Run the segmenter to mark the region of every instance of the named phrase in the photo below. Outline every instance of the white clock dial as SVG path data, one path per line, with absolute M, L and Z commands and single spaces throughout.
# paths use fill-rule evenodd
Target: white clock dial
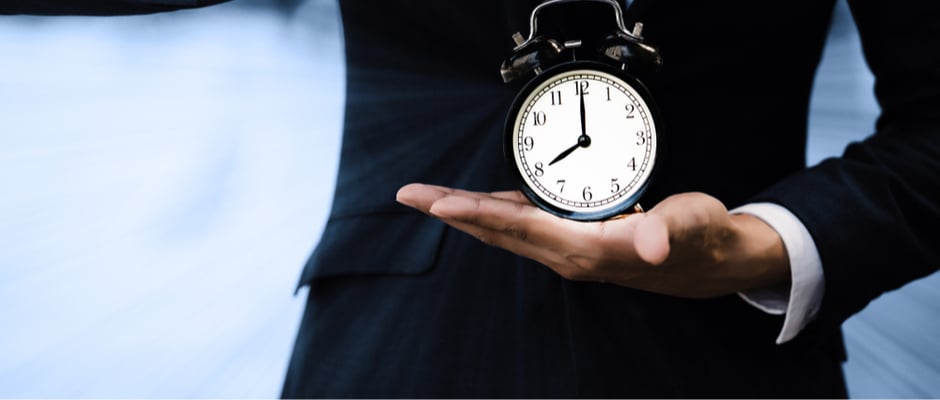
M 593 69 L 576 69 L 555 75 L 535 87 L 519 107 L 513 127 L 510 143 L 515 165 L 526 185 L 544 202 L 563 211 L 595 214 L 623 207 L 625 202 L 632 202 L 650 177 L 655 162 L 658 136 L 650 107 L 635 88 L 616 75 Z

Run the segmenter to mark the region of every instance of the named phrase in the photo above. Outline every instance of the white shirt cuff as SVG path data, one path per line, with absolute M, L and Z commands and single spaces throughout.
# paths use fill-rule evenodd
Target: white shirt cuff
M 777 315 L 786 314 L 784 324 L 776 340 L 777 345 L 793 339 L 813 319 L 821 304 L 825 283 L 820 256 L 811 235 L 801 221 L 787 209 L 779 205 L 771 203 L 752 203 L 731 210 L 732 214 L 750 214 L 762 220 L 770 226 L 780 235 L 789 257 L 791 273 L 791 283 L 788 291 L 786 286 L 753 290 L 739 293 L 742 298 L 753 306 L 767 313 Z

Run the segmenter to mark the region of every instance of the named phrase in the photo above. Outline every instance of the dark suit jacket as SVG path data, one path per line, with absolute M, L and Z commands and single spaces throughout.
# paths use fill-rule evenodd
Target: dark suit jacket
M 940 263 L 940 57 L 935 43 L 940 36 L 940 3 L 921 1 L 875 2 L 851 1 L 883 111 L 873 136 L 848 148 L 842 157 L 804 168 L 808 101 L 833 6 L 832 1 L 802 0 L 785 2 L 637 0 L 627 13 L 627 22 L 644 21 L 646 40 L 661 50 L 666 65 L 660 73 L 642 75 L 663 113 L 667 144 L 660 172 L 642 202 L 648 206 L 675 192 L 704 191 L 732 206 L 754 201 L 778 202 L 798 216 L 813 236 L 824 265 L 827 291 L 817 318 L 793 342 L 773 344 L 784 318 L 763 313 L 732 296 L 706 300 L 679 299 L 604 284 L 569 282 L 533 262 L 485 245 L 393 201 L 398 187 L 416 181 L 488 191 L 516 188 L 501 155 L 503 119 L 519 85 L 501 84 L 497 67 L 511 52 L 513 31 L 527 33 L 529 13 L 537 1 L 455 0 L 341 1 L 348 71 L 344 140 L 332 212 L 320 242 L 302 273 L 301 285 L 310 285 L 309 300 L 284 388 L 285 397 L 832 397 L 843 396 L 841 323 L 880 294 L 933 272 Z M 592 35 L 611 30 L 609 11 L 580 3 L 554 13 L 551 35 Z M 114 1 L 101 3 L 125 11 L 196 3 Z M 14 12 L 36 2 L 14 2 Z

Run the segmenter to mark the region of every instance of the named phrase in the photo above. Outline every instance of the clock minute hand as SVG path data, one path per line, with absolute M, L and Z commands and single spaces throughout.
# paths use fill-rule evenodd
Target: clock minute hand
M 586 133 L 585 112 L 584 97 L 583 92 L 580 97 L 580 106 L 581 128 L 582 132 L 578 139 L 578 143 L 565 150 L 549 163 L 550 166 L 570 155 L 573 151 L 580 147 L 589 147 L 591 143 L 591 138 Z
M 581 137 L 587 137 L 586 130 L 586 125 L 585 114 L 586 114 L 585 110 L 584 95 L 583 90 L 580 96 L 580 113 L 581 133 Z M 579 140 L 580 142 L 580 137 Z

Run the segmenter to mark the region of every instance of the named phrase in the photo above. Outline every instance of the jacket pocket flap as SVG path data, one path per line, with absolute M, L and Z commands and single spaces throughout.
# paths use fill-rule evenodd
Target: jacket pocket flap
M 332 219 L 328 221 L 317 246 L 304 268 L 299 285 L 304 286 L 316 279 L 343 275 L 386 274 L 405 275 L 414 275 L 421 274 L 429 270 L 433 264 L 445 225 L 441 222 L 418 212 L 409 211 L 405 213 L 366 214 Z

